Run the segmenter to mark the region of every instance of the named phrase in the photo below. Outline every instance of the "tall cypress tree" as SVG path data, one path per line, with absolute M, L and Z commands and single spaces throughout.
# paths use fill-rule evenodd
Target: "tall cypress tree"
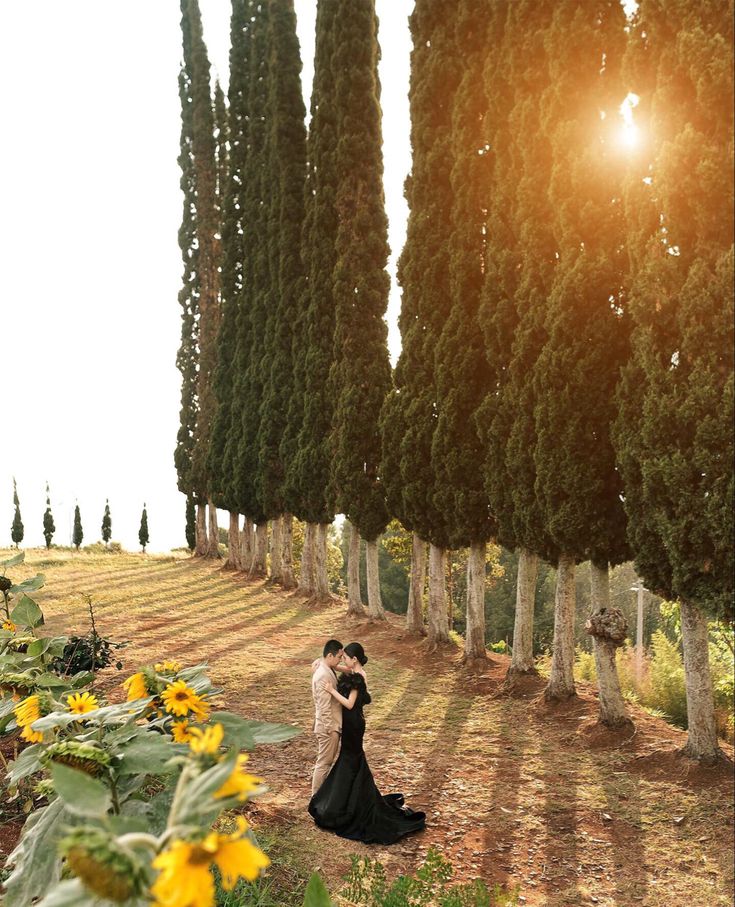
M 78 552 L 83 540 L 83 530 L 79 505 L 75 504 L 75 509 L 73 526 L 72 543 Z
M 559 576 L 574 570 L 574 563 L 590 559 L 602 600 L 596 603 L 596 611 L 609 609 L 608 564 L 618 564 L 628 556 L 621 484 L 610 436 L 615 390 L 621 366 L 628 357 L 628 323 L 625 287 L 626 258 L 622 212 L 623 157 L 614 125 L 623 96 L 619 72 L 625 43 L 625 13 L 617 0 L 583 8 L 574 0 L 558 0 L 547 38 L 551 84 L 543 99 L 545 122 L 553 152 L 548 196 L 554 213 L 552 225 L 559 258 L 546 310 L 547 340 L 535 366 L 536 486 L 545 525 L 559 550 Z M 574 600 L 561 601 L 555 617 L 554 655 L 547 697 L 564 698 L 574 693 Z M 603 722 L 616 726 L 628 721 L 616 674 L 614 649 L 595 636 Z
M 732 477 L 733 363 L 732 351 L 733 221 L 733 80 L 733 20 L 728 4 L 693 6 L 682 2 L 668 5 L 642 0 L 634 19 L 627 63 L 631 89 L 641 96 L 639 116 L 650 138 L 647 150 L 632 169 L 626 204 L 633 271 L 630 308 L 634 318 L 633 353 L 618 395 L 620 411 L 615 427 L 618 461 L 623 477 L 630 538 L 638 571 L 650 589 L 669 598 L 680 598 L 689 732 L 686 753 L 709 761 L 719 756 L 708 658 L 707 617 L 732 617 L 733 481 Z
M 46 509 L 43 518 L 43 532 L 45 540 L 46 548 L 50 549 L 53 536 L 55 532 L 55 525 L 51 509 L 49 485 L 47 481 L 46 486 Z
M 266 569 L 264 542 L 267 524 L 259 492 L 259 472 L 258 441 L 264 378 L 262 368 L 268 315 L 268 295 L 270 284 L 270 264 L 268 254 L 268 231 L 272 185 L 267 156 L 269 43 L 269 7 L 265 4 L 253 7 L 248 106 L 249 125 L 247 163 L 244 180 L 243 225 L 243 247 L 247 270 L 244 277 L 241 303 L 240 352 L 236 411 L 241 418 L 241 430 L 235 465 L 239 510 L 258 525 L 259 541 L 257 556 L 253 559 L 252 572 L 263 575 Z
M 317 11 L 314 77 L 311 101 L 311 118 L 307 146 L 309 173 L 304 228 L 302 236 L 302 253 L 307 282 L 308 302 L 302 326 L 305 333 L 295 341 L 305 345 L 303 356 L 303 416 L 298 439 L 298 452 L 292 467 L 294 474 L 290 484 L 300 486 L 299 517 L 309 524 L 308 536 L 313 539 L 315 595 L 323 599 L 330 596 L 326 565 L 327 528 L 334 518 L 335 502 L 330 492 L 331 456 L 329 441 L 334 402 L 329 384 L 329 375 L 334 356 L 335 305 L 332 282 L 335 264 L 338 217 L 335 204 L 339 181 L 336 159 L 339 122 L 336 100 L 336 83 L 344 75 L 336 72 L 333 65 L 336 35 L 342 10 L 338 0 L 319 0 Z
M 13 542 L 17 548 L 24 537 L 24 528 L 21 517 L 19 501 L 17 490 L 17 486 L 15 478 L 13 478 L 13 493 L 14 517 L 11 528 L 11 537 Z
M 111 521 L 111 515 L 109 505 L 109 500 L 106 500 L 106 503 L 101 526 L 101 533 L 102 539 L 106 546 L 109 546 L 109 542 L 112 534 L 111 529 L 112 524 Z
M 268 89 L 268 162 L 272 187 L 267 235 L 270 282 L 267 304 L 272 312 L 268 321 L 262 367 L 265 376 L 258 438 L 260 498 L 265 516 L 274 521 L 273 546 L 271 560 L 272 578 L 288 589 L 295 584 L 291 554 L 292 518 L 285 484 L 290 458 L 290 447 L 283 443 L 287 433 L 291 398 L 295 393 L 294 332 L 303 306 L 304 288 L 300 246 L 304 217 L 304 198 L 306 171 L 306 142 L 305 109 L 301 87 L 301 61 L 293 0 L 272 0 L 270 11 L 271 50 Z
M 191 496 L 187 496 L 186 503 L 185 528 L 185 536 L 188 548 L 193 553 L 196 543 L 196 513 L 194 501 Z
M 191 79 L 183 66 L 179 75 L 179 92 L 182 120 L 180 138 L 179 164 L 181 171 L 180 185 L 183 196 L 183 214 L 178 236 L 183 265 L 182 285 L 178 297 L 181 308 L 181 341 L 177 356 L 176 363 L 182 377 L 180 421 L 174 458 L 178 487 L 181 492 L 196 499 L 196 493 L 192 473 L 192 454 L 196 445 L 197 433 L 198 397 L 197 378 L 199 351 L 199 255 L 196 236 L 195 177 L 192 143 L 193 123 L 191 96 Z M 205 554 L 207 540 L 201 533 L 198 542 L 198 554 Z
M 384 449 L 393 446 L 400 451 L 401 503 L 407 526 L 430 544 L 428 636 L 432 647 L 448 639 L 448 624 L 445 594 L 446 552 L 449 542 L 444 516 L 434 499 L 437 486 L 431 455 L 431 444 L 436 422 L 434 360 L 435 346 L 449 313 L 449 251 L 448 236 L 452 212 L 452 153 L 451 130 L 453 104 L 460 77 L 460 64 L 454 41 L 454 23 L 440 0 L 417 0 L 410 21 L 412 40 L 410 101 L 413 165 L 405 190 L 409 208 L 406 242 L 399 261 L 398 276 L 403 292 L 399 323 L 403 346 L 394 374 L 395 389 L 390 396 L 383 417 Z
M 496 532 L 496 523 L 490 513 L 484 486 L 483 464 L 485 452 L 472 420 L 490 385 L 490 371 L 477 316 L 484 282 L 490 161 L 484 153 L 487 104 L 483 74 L 487 45 L 488 20 L 482 0 L 464 0 L 458 7 L 455 18 L 457 52 L 462 58 L 462 75 L 454 101 L 452 120 L 452 166 L 450 185 L 453 202 L 449 247 L 450 309 L 436 349 L 437 420 L 432 442 L 433 469 L 437 479 L 434 503 L 443 513 L 451 548 L 469 547 L 467 582 L 467 617 L 465 653 L 466 659 L 485 659 L 485 617 L 484 613 L 486 544 Z
M 379 420 L 381 408 L 391 383 L 385 316 L 390 285 L 386 267 L 389 253 L 382 181 L 383 175 L 380 88 L 377 65 L 380 56 L 374 0 L 357 0 L 339 22 L 333 63 L 338 79 L 336 87 L 338 143 L 335 163 L 339 181 L 336 192 L 337 228 L 333 291 L 335 310 L 334 360 L 330 374 L 330 391 L 334 399 L 331 445 L 334 452 L 332 479 L 336 509 L 344 513 L 366 542 L 368 609 L 371 618 L 384 619 L 378 572 L 378 538 L 390 519 L 379 474 L 380 448 Z
M 192 155 L 194 172 L 198 282 L 199 286 L 199 350 L 197 380 L 198 406 L 196 440 L 192 452 L 192 481 L 194 490 L 201 501 L 206 501 L 209 511 L 209 528 L 206 554 L 211 557 L 218 557 L 218 538 L 215 507 L 211 499 L 211 486 L 207 461 L 216 406 L 213 381 L 217 354 L 217 336 L 220 317 L 219 294 L 219 219 L 217 194 L 218 172 L 215 131 L 215 122 L 210 83 L 210 66 L 204 41 L 198 0 L 181 0 L 183 50 L 184 64 L 190 83 L 192 118 Z
M 146 506 L 144 502 L 141 518 L 138 536 L 140 545 L 144 554 L 149 541 L 148 519 Z

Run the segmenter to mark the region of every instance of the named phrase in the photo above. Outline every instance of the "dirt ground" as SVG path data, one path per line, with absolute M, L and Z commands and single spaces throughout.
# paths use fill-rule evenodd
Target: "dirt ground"
M 37 597 L 48 616 L 48 632 L 87 631 L 86 606 L 77 593 L 92 594 L 100 633 L 132 643 L 121 652 L 126 669 L 108 680 L 116 683 L 138 665 L 168 657 L 190 664 L 207 661 L 226 707 L 251 718 L 294 723 L 305 732 L 285 745 L 259 748 L 251 757 L 252 766 L 268 783 L 271 791 L 251 809 L 251 822 L 287 827 L 334 889 L 338 891 L 352 852 L 380 859 L 390 876 L 415 869 L 430 846 L 436 847 L 453 862 L 457 882 L 479 878 L 519 890 L 522 904 L 558 907 L 587 904 L 710 907 L 733 904 L 733 796 L 732 749 L 727 747 L 728 762 L 706 769 L 678 755 L 686 734 L 634 708 L 635 731 L 614 735 L 596 725 L 596 691 L 581 684 L 577 698 L 558 708 L 543 704 L 541 678 L 530 678 L 511 696 L 501 689 L 508 659 L 494 655 L 480 672 L 465 671 L 456 646 L 429 654 L 424 641 L 407 637 L 400 618 L 391 614 L 385 623 L 347 620 L 344 602 L 318 606 L 205 562 L 169 557 L 67 555 L 29 557 L 25 574 L 42 570 L 48 585 Z M 364 846 L 316 830 L 306 812 L 315 747 L 311 729 L 310 663 L 332 635 L 344 643 L 360 640 L 369 656 L 367 671 L 373 704 L 367 708 L 366 753 L 380 790 L 403 792 L 410 807 L 427 811 L 427 830 L 392 847 Z

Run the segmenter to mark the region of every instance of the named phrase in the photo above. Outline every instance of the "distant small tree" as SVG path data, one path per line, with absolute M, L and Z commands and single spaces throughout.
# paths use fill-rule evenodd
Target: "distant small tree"
M 149 540 L 148 522 L 146 506 L 144 502 L 139 532 L 139 540 L 144 554 Z
M 17 548 L 24 537 L 24 529 L 21 517 L 18 497 L 16 480 L 13 477 L 13 501 L 15 509 L 13 522 L 11 529 L 11 539 Z
M 111 516 L 108 499 L 106 499 L 105 511 L 104 512 L 101 529 L 102 533 L 102 539 L 106 546 L 109 546 L 109 542 L 111 538 Z
M 83 540 L 83 531 L 79 506 L 78 503 L 75 508 L 73 531 L 72 541 L 77 551 L 78 551 Z
M 55 532 L 55 526 L 51 510 L 49 486 L 47 481 L 46 486 L 46 508 L 43 519 L 43 532 L 47 549 L 50 549 L 52 537 Z
M 190 551 L 194 551 L 196 544 L 196 509 L 193 497 L 189 495 L 186 500 L 186 527 L 185 532 L 187 545 Z

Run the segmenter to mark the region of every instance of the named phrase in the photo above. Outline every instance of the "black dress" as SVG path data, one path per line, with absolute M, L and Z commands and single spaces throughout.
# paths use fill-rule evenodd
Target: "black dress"
M 375 784 L 363 750 L 365 727 L 363 707 L 372 701 L 361 674 L 340 675 L 337 690 L 343 697 L 348 698 L 352 689 L 357 688 L 357 698 L 352 710 L 343 708 L 341 747 L 339 757 L 324 782 L 311 799 L 308 810 L 318 826 L 331 831 L 342 837 L 367 843 L 392 844 L 406 835 L 425 829 L 425 813 L 413 811 L 405 806 L 402 794 L 381 795 Z

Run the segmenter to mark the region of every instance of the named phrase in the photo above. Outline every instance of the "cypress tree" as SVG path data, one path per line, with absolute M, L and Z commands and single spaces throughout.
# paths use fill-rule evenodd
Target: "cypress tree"
M 148 519 L 147 514 L 146 506 L 144 502 L 138 536 L 140 545 L 144 554 L 149 541 Z
M 573 571 L 575 563 L 591 559 L 599 598 L 594 610 L 609 610 L 608 565 L 622 562 L 628 556 L 621 484 L 610 435 L 619 372 L 629 353 L 625 282 L 626 265 L 622 203 L 623 156 L 616 135 L 617 110 L 624 96 L 620 79 L 626 20 L 621 4 L 615 0 L 583 8 L 574 0 L 558 0 L 547 38 L 551 85 L 543 97 L 545 124 L 553 151 L 548 195 L 554 214 L 551 222 L 558 253 L 558 263 L 547 304 L 546 321 L 547 340 L 535 366 L 536 488 L 546 528 L 559 550 L 559 572 Z M 565 601 L 555 620 L 554 657 L 546 697 L 559 700 L 574 693 L 574 601 Z M 595 634 L 595 650 L 599 671 L 601 718 L 607 725 L 618 726 L 628 721 L 615 667 L 615 644 Z M 597 619 L 597 634 L 605 628 Z
M 373 619 L 385 619 L 380 593 L 378 566 L 378 538 L 388 524 L 389 516 L 379 473 L 380 449 L 379 414 L 391 383 L 385 316 L 390 283 L 386 268 L 389 253 L 382 181 L 383 174 L 380 87 L 377 67 L 380 54 L 374 0 L 357 0 L 339 22 L 332 65 L 338 75 L 336 94 L 338 142 L 335 165 L 339 180 L 335 199 L 338 218 L 333 290 L 335 313 L 334 357 L 330 374 L 330 391 L 334 399 L 331 444 L 334 454 L 332 480 L 336 509 L 347 516 L 353 528 L 365 539 L 369 614 Z
M 295 585 L 291 552 L 292 520 L 286 486 L 286 475 L 289 467 L 290 447 L 283 442 L 287 434 L 291 399 L 296 393 L 294 352 L 295 330 L 303 306 L 304 290 L 300 245 L 304 218 L 304 198 L 306 171 L 306 142 L 305 109 L 301 87 L 301 61 L 293 0 L 275 0 L 271 4 L 270 20 L 271 42 L 268 102 L 268 159 L 272 185 L 268 229 L 268 246 L 270 285 L 267 304 L 271 309 L 262 364 L 265 376 L 258 438 L 260 498 L 265 516 L 274 521 L 274 548 L 271 559 L 272 578 L 288 589 Z
M 109 500 L 106 500 L 106 503 L 101 526 L 101 533 L 102 539 L 106 546 L 109 546 L 109 542 L 111 538 L 111 515 L 109 505 Z
M 341 6 L 338 0 L 319 0 L 317 9 L 314 77 L 311 101 L 311 119 L 307 143 L 308 175 L 304 229 L 302 235 L 302 253 L 307 283 L 308 301 L 302 324 L 303 334 L 294 342 L 306 345 L 303 354 L 303 414 L 298 440 L 298 452 L 292 466 L 293 476 L 289 484 L 300 488 L 298 517 L 308 524 L 305 545 L 307 564 L 310 556 L 308 548 L 313 548 L 314 594 L 320 598 L 330 598 L 326 559 L 327 530 L 334 517 L 335 504 L 330 490 L 331 464 L 330 434 L 334 402 L 328 377 L 334 356 L 335 305 L 332 282 L 336 258 L 336 243 L 338 219 L 335 203 L 339 182 L 336 160 L 339 122 L 335 89 L 337 80 L 345 75 L 334 70 L 333 63 Z
M 17 549 L 24 536 L 24 528 L 21 517 L 19 501 L 17 490 L 17 486 L 15 478 L 13 478 L 13 493 L 14 517 L 11 528 L 11 538 Z
M 186 503 L 186 512 L 185 535 L 188 548 L 193 553 L 196 543 L 196 516 L 194 500 L 191 496 L 187 496 Z
M 215 120 L 210 87 L 210 66 L 204 41 L 198 0 L 181 0 L 183 50 L 184 64 L 190 85 L 192 138 L 191 145 L 194 173 L 198 283 L 199 287 L 199 348 L 197 382 L 198 405 L 196 438 L 191 457 L 192 485 L 200 501 L 207 504 L 209 511 L 209 529 L 206 555 L 218 558 L 218 537 L 215 506 L 211 498 L 210 478 L 207 463 L 216 404 L 213 379 L 216 366 L 218 328 L 220 319 L 219 304 L 219 219 L 217 193 L 218 175 L 215 130 Z
M 451 548 L 470 548 L 467 577 L 467 615 L 465 659 L 485 659 L 485 616 L 484 611 L 486 546 L 497 530 L 489 510 L 483 475 L 484 449 L 472 420 L 490 385 L 490 371 L 477 318 L 484 278 L 490 160 L 486 155 L 485 119 L 487 106 L 482 72 L 487 51 L 488 20 L 484 14 L 485 4 L 479 0 L 465 0 L 458 7 L 455 18 L 457 52 L 462 56 L 462 74 L 454 101 L 452 120 L 452 166 L 450 185 L 453 202 L 449 247 L 450 309 L 436 348 L 437 420 L 432 442 L 433 470 L 436 476 L 435 505 L 442 510 Z
M 707 617 L 732 619 L 733 537 L 732 421 L 733 417 L 732 295 L 733 277 L 733 20 L 728 4 L 692 5 L 681 2 L 668 5 L 642 0 L 634 19 L 627 62 L 630 89 L 641 96 L 639 115 L 649 134 L 648 146 L 632 166 L 626 201 L 633 272 L 630 307 L 635 323 L 631 354 L 618 395 L 620 410 L 615 429 L 618 462 L 623 476 L 630 537 L 638 573 L 652 591 L 681 602 L 689 736 L 685 753 L 708 761 L 719 757 L 708 656 Z
M 262 368 L 268 312 L 268 294 L 270 283 L 268 248 L 268 229 L 270 209 L 271 177 L 267 164 L 267 118 L 269 39 L 269 10 L 266 4 L 253 6 L 248 105 L 249 124 L 247 162 L 244 180 L 243 223 L 243 247 L 247 270 L 244 276 L 241 303 L 240 358 L 238 364 L 237 411 L 241 420 L 241 429 L 235 463 L 236 480 L 240 512 L 257 525 L 258 542 L 251 566 L 251 574 L 264 575 L 266 570 L 266 553 L 264 541 L 267 536 L 267 519 L 261 503 L 259 491 L 258 440 L 264 379 Z
M 74 516 L 73 529 L 72 542 L 78 552 L 83 540 L 83 530 L 79 506 L 76 503 Z
M 384 449 L 394 444 L 400 451 L 401 506 L 406 526 L 430 543 L 428 633 L 431 647 L 449 639 L 445 590 L 446 554 L 449 538 L 442 510 L 433 499 L 438 485 L 431 456 L 431 445 L 436 421 L 435 400 L 434 352 L 442 327 L 448 317 L 450 296 L 448 234 L 452 211 L 452 154 L 451 129 L 453 104 L 460 77 L 459 59 L 454 42 L 454 23 L 440 0 L 417 0 L 410 21 L 412 40 L 410 100 L 413 166 L 405 187 L 409 210 L 406 242 L 399 261 L 398 276 L 403 292 L 399 323 L 403 346 L 394 374 L 395 387 L 383 415 Z M 397 482 L 395 475 L 389 479 L 389 486 Z
M 47 481 L 46 486 L 46 509 L 43 518 L 43 532 L 47 549 L 50 549 L 51 545 L 51 541 L 55 532 L 55 525 L 51 510 L 49 486 Z

